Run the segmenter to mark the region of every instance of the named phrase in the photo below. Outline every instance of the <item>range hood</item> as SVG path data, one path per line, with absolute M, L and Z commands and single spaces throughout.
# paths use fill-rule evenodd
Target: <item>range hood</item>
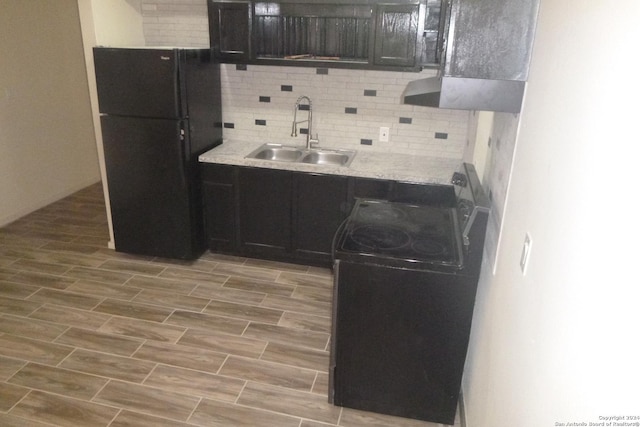
M 444 20 L 442 43 L 440 47 L 438 75 L 409 82 L 403 94 L 403 103 L 408 104 L 442 108 L 516 113 L 520 112 L 527 79 L 537 15 L 539 0 L 450 0 Z
M 520 112 L 524 92 L 525 82 L 516 80 L 496 80 L 473 78 L 452 77 L 446 76 L 444 77 L 430 77 L 413 81 L 408 84 L 403 94 L 403 100 L 404 104 L 453 109 L 490 111 L 516 113 Z

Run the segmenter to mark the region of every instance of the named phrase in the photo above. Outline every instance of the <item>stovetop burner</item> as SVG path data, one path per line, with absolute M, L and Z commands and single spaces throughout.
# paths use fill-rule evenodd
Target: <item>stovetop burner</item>
M 363 209 L 358 210 L 358 216 L 360 220 L 373 223 L 378 223 L 382 222 L 387 224 L 407 219 L 408 213 L 400 208 L 390 204 L 386 205 L 376 204 L 374 209 L 365 209 L 372 205 L 368 204 L 363 204 Z
M 412 247 L 417 253 L 431 257 L 446 255 L 447 251 L 446 246 L 438 241 L 433 239 L 424 238 L 420 238 L 413 241 Z
M 353 256 L 364 256 L 371 261 L 377 256 L 383 259 L 395 259 L 401 262 L 408 262 L 414 265 L 421 262 L 446 266 L 461 266 L 461 257 L 460 246 L 456 238 L 457 220 L 455 209 L 399 203 L 376 200 L 358 200 L 337 242 L 336 251 Z
M 382 251 L 395 250 L 402 248 L 410 244 L 411 238 L 407 233 L 399 229 L 390 226 L 370 225 L 363 225 L 353 229 L 350 238 L 355 242 L 356 246 L 360 246 L 369 250 L 378 250 Z

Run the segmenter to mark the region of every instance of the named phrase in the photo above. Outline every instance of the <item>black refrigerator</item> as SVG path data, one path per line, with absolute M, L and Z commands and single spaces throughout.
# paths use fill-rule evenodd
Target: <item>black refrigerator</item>
M 134 254 L 180 259 L 195 259 L 205 250 L 205 244 L 198 164 L 199 155 L 222 142 L 220 83 L 219 65 L 211 59 L 209 49 L 137 48 L 95 47 L 94 57 L 108 187 L 116 251 Z

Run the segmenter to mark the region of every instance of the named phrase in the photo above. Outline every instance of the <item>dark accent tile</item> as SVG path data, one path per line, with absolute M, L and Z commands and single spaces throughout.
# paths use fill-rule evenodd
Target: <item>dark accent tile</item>
M 266 103 L 270 103 L 270 101 L 271 101 L 269 96 L 259 96 L 259 102 Z
M 436 132 L 435 134 L 435 138 L 438 139 L 447 139 L 448 137 L 448 133 Z
M 236 70 L 242 71 L 246 71 L 247 69 L 247 65 L 245 64 L 236 64 Z
M 374 142 L 370 139 L 361 139 L 360 142 L 361 145 L 372 145 L 373 143 Z
M 411 124 L 412 122 L 412 118 L 406 117 L 400 117 L 399 119 L 399 123 L 407 124 Z
M 298 110 L 307 111 L 311 108 L 310 107 L 308 104 L 301 104 L 299 105 L 298 106 Z
M 377 91 L 375 90 L 364 90 L 364 96 L 368 96 L 373 97 L 377 96 Z
M 304 135 L 308 134 L 308 128 L 300 128 L 299 130 L 299 134 L 306 134 Z
M 235 124 L 234 123 L 230 123 L 226 122 L 224 124 L 224 128 L 232 129 L 235 128 Z
M 329 69 L 327 68 L 317 68 L 316 73 L 316 74 L 323 75 L 328 75 L 329 73 Z
M 221 128 L 223 127 L 223 123 L 221 122 L 215 122 L 214 125 L 215 128 Z
M 255 121 L 255 125 L 264 126 L 266 126 L 266 120 L 260 119 L 256 119 Z
M 348 114 L 357 114 L 357 108 L 351 107 L 346 107 L 345 109 L 345 113 Z
M 291 85 L 281 85 L 281 91 L 290 92 L 292 92 L 293 88 Z

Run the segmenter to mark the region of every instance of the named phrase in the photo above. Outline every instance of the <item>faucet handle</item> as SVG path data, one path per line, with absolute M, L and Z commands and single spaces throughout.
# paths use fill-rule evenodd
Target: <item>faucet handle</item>
M 309 142 L 311 146 L 318 145 L 319 143 L 319 137 L 317 133 L 316 132 L 316 137 L 314 138 L 311 136 L 310 135 Z

